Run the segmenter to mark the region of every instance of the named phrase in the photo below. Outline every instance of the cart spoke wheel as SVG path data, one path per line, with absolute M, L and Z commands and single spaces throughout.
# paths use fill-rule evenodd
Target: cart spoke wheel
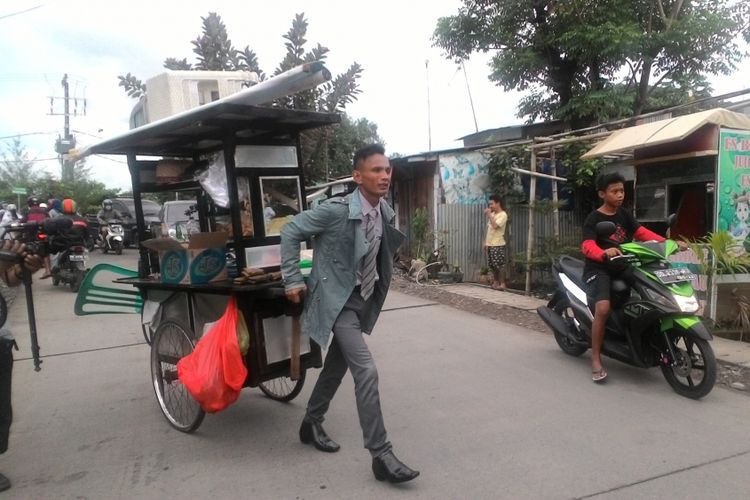
M 179 380 L 177 374 L 177 362 L 182 358 L 193 351 L 193 343 L 185 328 L 176 323 L 171 321 L 166 321 L 159 326 L 154 334 L 151 345 L 151 367 L 152 381 L 158 403 L 164 415 L 172 426 L 181 431 L 189 433 L 198 428 L 203 420 L 205 413 L 190 395 L 185 387 Z
M 268 397 L 276 401 L 287 402 L 295 398 L 301 390 L 304 384 L 306 372 L 302 369 L 299 379 L 295 381 L 288 377 L 281 377 L 262 382 L 259 385 L 260 390 Z

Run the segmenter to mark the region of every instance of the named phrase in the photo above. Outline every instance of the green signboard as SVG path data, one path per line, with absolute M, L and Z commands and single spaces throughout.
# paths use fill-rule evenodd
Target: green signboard
M 750 131 L 726 129 L 721 129 L 719 140 L 718 172 L 716 190 L 717 215 L 716 226 L 716 231 L 728 231 L 737 243 L 739 252 L 750 252 L 750 186 Z
M 15 194 L 25 195 L 27 193 L 27 189 L 23 187 L 12 187 L 11 190 L 12 193 Z

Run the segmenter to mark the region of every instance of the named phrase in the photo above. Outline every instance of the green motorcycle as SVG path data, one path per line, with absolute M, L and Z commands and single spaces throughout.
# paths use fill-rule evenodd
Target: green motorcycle
M 661 242 L 633 242 L 620 245 L 621 252 L 633 268 L 631 286 L 621 280 L 613 280 L 611 299 L 612 311 L 607 322 L 602 354 L 634 366 L 647 368 L 659 366 L 668 383 L 680 395 L 695 399 L 702 398 L 711 391 L 715 383 L 717 372 L 715 356 L 709 342 L 713 337 L 696 314 L 700 307 L 690 282 L 697 277 L 686 268 L 673 266 L 667 258 L 679 249 L 673 240 Z M 552 330 L 559 346 L 567 355 L 580 356 L 590 347 L 593 315 L 587 301 L 583 277 L 584 261 L 563 255 L 554 265 L 554 275 L 558 289 L 548 304 L 537 309 L 538 314 Z M 615 226 L 610 221 L 597 224 L 597 235 L 604 237 L 613 233 Z

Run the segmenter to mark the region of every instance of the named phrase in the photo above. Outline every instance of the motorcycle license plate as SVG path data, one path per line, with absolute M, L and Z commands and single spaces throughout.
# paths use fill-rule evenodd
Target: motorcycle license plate
M 691 281 L 697 278 L 697 276 L 686 268 L 670 268 L 672 269 L 657 270 L 653 271 L 654 275 L 664 284 L 670 284 L 680 282 Z
M 83 255 L 75 255 L 75 254 L 69 256 L 70 261 L 83 261 L 85 260 L 85 256 Z

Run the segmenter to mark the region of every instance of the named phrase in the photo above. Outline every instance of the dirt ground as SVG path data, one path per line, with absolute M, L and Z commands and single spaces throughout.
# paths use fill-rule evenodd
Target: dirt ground
M 392 290 L 416 296 L 465 311 L 484 316 L 489 318 L 551 335 L 550 330 L 539 317 L 536 313 L 499 305 L 474 298 L 462 296 L 443 290 L 440 286 L 417 284 L 400 269 L 394 269 L 394 275 L 391 285 Z M 750 368 L 720 363 L 716 383 L 750 396 Z

